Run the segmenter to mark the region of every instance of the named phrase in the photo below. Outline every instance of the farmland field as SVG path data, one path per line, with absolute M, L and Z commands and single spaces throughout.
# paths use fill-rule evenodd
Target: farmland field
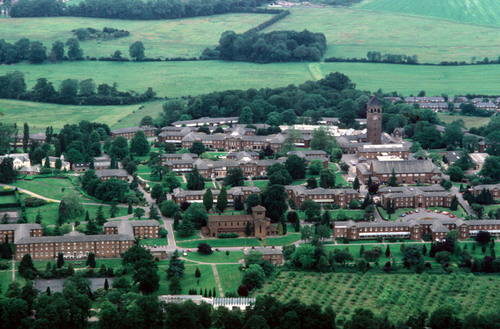
M 270 284 L 259 290 L 253 295 L 270 294 L 283 301 L 288 301 L 293 298 L 298 298 L 302 301 L 308 303 L 317 302 L 323 307 L 331 305 L 337 314 L 337 319 L 345 318 L 346 314 L 352 313 L 355 308 L 362 307 L 368 308 L 377 313 L 386 313 L 391 321 L 406 320 L 409 315 L 422 311 L 431 311 L 444 304 L 450 304 L 459 315 L 463 317 L 473 311 L 487 313 L 495 310 L 500 298 L 500 286 L 494 284 L 495 277 L 467 275 L 435 275 L 426 273 L 421 275 L 411 274 L 386 275 L 380 274 L 349 274 L 337 273 L 325 274 L 302 272 L 282 272 L 280 276 Z
M 259 14 L 228 14 L 205 17 L 169 20 L 146 20 L 148 21 L 67 17 L 35 18 L 0 18 L 0 27 L 2 31 L 2 37 L 8 42 L 14 42 L 25 36 L 33 41 L 41 41 L 50 50 L 52 44 L 56 41 L 66 42 L 70 38 L 74 37 L 72 30 L 86 27 L 90 27 L 101 30 L 105 27 L 110 27 L 127 30 L 131 35 L 126 37 L 104 41 L 92 40 L 81 41 L 80 45 L 84 52 L 84 56 L 94 57 L 111 56 L 115 50 L 120 50 L 123 57 L 129 57 L 129 46 L 136 41 L 143 41 L 146 56 L 155 58 L 176 57 L 199 57 L 206 47 L 217 45 L 222 33 L 227 30 L 232 30 L 241 33 L 269 19 L 273 15 Z
M 498 2 L 493 7 L 487 7 L 487 3 L 493 3 L 493 0 L 488 0 L 484 2 L 475 2 L 488 10 L 496 19 L 495 26 L 479 26 L 470 24 L 458 17 L 462 23 L 438 19 L 403 15 L 397 12 L 367 10 L 370 4 L 364 5 L 360 3 L 359 8 L 342 8 L 326 7 L 321 9 L 300 7 L 290 8 L 291 14 L 263 31 L 292 30 L 301 31 L 305 29 L 314 32 L 321 32 L 325 34 L 328 47 L 325 57 L 348 57 L 365 58 L 368 51 L 378 51 L 382 53 L 417 55 L 420 62 L 438 63 L 444 60 L 451 61 L 469 61 L 473 55 L 482 60 L 485 57 L 496 58 L 500 55 L 498 48 L 499 19 Z M 458 0 L 440 1 L 424 0 L 424 5 L 419 1 L 404 0 L 397 2 L 398 6 L 391 0 L 376 0 L 372 4 L 383 3 L 385 8 L 397 8 L 401 2 L 431 13 L 436 2 L 446 3 L 450 2 L 467 4 Z
M 389 0 L 369 0 L 356 5 L 355 8 L 367 9 L 409 15 L 413 15 L 443 19 L 465 23 L 483 25 L 500 26 L 499 22 L 500 16 L 500 2 L 493 0 L 471 1 L 449 0 L 440 0 L 436 1 L 428 0 L 421 0 L 417 2 L 409 0 L 400 0 L 396 2 Z
M 465 127 L 469 129 L 473 127 L 478 127 L 487 125 L 491 119 L 492 118 L 486 117 L 474 117 L 458 115 L 451 115 L 442 113 L 438 113 L 438 118 L 447 124 L 453 123 L 452 122 L 460 119 L 464 121 L 465 125 Z

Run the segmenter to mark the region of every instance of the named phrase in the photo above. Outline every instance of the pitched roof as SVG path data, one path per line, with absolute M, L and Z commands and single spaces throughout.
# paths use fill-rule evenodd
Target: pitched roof
M 405 161 L 372 161 L 373 172 L 377 174 L 391 174 L 394 168 L 395 173 L 399 174 L 412 173 L 436 173 L 434 165 L 431 160 L 409 160 Z
M 379 100 L 373 95 L 372 95 L 369 101 L 368 100 L 367 106 L 380 106 L 381 104 Z

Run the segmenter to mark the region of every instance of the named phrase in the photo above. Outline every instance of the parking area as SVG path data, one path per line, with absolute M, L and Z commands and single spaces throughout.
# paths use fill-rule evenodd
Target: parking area
M 49 280 L 41 279 L 35 279 L 35 288 L 41 292 L 45 292 L 49 286 L 51 292 L 62 292 L 64 283 L 67 279 L 53 279 Z M 106 278 L 88 278 L 91 282 L 90 288 L 93 293 L 96 289 L 104 287 L 105 282 Z M 112 278 L 107 278 L 110 286 L 111 287 L 114 279 Z

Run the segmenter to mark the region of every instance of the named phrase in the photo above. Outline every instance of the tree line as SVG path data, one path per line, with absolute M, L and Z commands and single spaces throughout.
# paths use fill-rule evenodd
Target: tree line
M 219 45 L 213 50 L 206 48 L 199 59 L 218 59 L 236 61 L 246 61 L 262 63 L 276 62 L 307 61 L 319 61 L 323 55 L 327 48 L 325 35 L 322 33 L 313 33 L 306 30 L 301 32 L 291 31 L 275 31 L 268 33 L 256 33 L 260 28 L 255 28 L 239 35 L 233 31 L 225 31 L 222 35 L 219 41 Z M 275 16 L 277 21 L 280 18 Z M 283 12 L 281 15 L 287 16 Z
M 262 12 L 271 13 L 269 12 L 277 13 L 282 10 L 255 10 L 253 9 L 267 2 L 263 0 L 209 0 L 201 2 L 194 1 L 186 2 L 179 0 L 160 0 L 152 2 L 147 2 L 139 0 L 120 0 L 112 2 L 100 0 L 86 0 L 74 5 L 67 6 L 62 2 L 55 0 L 21 0 L 13 5 L 9 13 L 11 17 L 43 17 L 64 16 L 87 17 L 135 20 L 146 20 L 175 19 L 189 17 L 218 15 L 233 12 L 247 12 L 258 13 Z
M 130 32 L 125 30 L 120 30 L 113 28 L 103 27 L 102 31 L 89 27 L 87 28 L 81 28 L 70 31 L 81 41 L 92 39 L 107 39 L 120 38 L 130 36 Z
M 379 52 L 373 51 L 369 51 L 366 56 L 366 58 L 340 58 L 334 57 L 326 58 L 324 62 L 359 62 L 382 63 L 407 64 L 418 65 L 418 55 L 393 54 L 382 54 Z
M 32 63 L 38 64 L 42 63 L 47 59 L 51 61 L 72 60 L 83 60 L 83 51 L 80 47 L 78 40 L 75 38 L 68 39 L 66 43 L 59 41 L 54 42 L 50 51 L 47 56 L 47 47 L 44 46 L 42 42 L 36 41 L 32 41 L 27 38 L 22 38 L 13 44 L 9 43 L 2 39 L 0 41 L 0 63 L 11 64 L 24 60 L 28 60 Z M 67 55 L 66 56 L 64 46 L 68 47 Z
M 140 103 L 149 101 L 155 98 L 156 94 L 151 87 L 142 94 L 137 93 L 133 91 L 122 92 L 117 90 L 118 86 L 115 82 L 112 86 L 105 83 L 98 85 L 91 79 L 79 81 L 75 79 L 67 79 L 62 82 L 57 90 L 52 83 L 45 78 L 39 78 L 31 90 L 28 91 L 23 72 L 15 71 L 1 76 L 0 77 L 0 98 L 9 99 L 14 99 L 38 102 L 79 105 L 124 105 Z

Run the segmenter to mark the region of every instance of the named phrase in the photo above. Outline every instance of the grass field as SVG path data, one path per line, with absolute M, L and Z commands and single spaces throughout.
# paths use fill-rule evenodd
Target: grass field
M 300 7 L 290 8 L 291 14 L 263 31 L 292 30 L 301 31 L 305 29 L 314 32 L 321 32 L 325 34 L 328 46 L 325 57 L 350 57 L 365 58 L 368 51 L 378 51 L 382 53 L 417 55 L 421 63 L 427 62 L 438 63 L 444 60 L 453 61 L 469 61 L 473 55 L 482 60 L 485 57 L 494 58 L 498 56 L 498 42 L 496 36 L 499 30 L 498 10 L 499 4 L 489 6 L 495 0 L 477 1 L 473 5 L 486 9 L 496 21 L 494 26 L 483 26 L 473 25 L 466 19 L 456 16 L 457 22 L 441 19 L 442 15 L 440 8 L 436 9 L 436 2 L 440 3 L 439 7 L 456 6 L 452 11 L 458 10 L 472 3 L 458 0 L 442 0 L 438 1 L 426 0 L 415 2 L 404 0 L 396 2 L 389 0 L 376 0 L 370 3 L 364 2 L 353 8 L 326 7 L 321 9 Z M 430 14 L 436 13 L 437 18 L 409 16 L 401 14 L 397 7 L 406 5 L 413 7 L 410 11 L 415 13 L 414 9 L 425 11 Z M 381 11 L 370 10 L 378 3 Z M 479 14 L 475 22 L 481 24 L 482 18 Z M 461 12 L 473 12 L 467 10 Z
M 28 88 L 32 87 L 38 78 L 47 77 L 58 86 L 61 81 L 67 78 L 85 79 L 91 77 L 98 83 L 118 81 L 121 90 L 132 90 L 143 91 L 151 85 L 159 96 L 175 97 L 200 94 L 237 88 L 245 89 L 252 88 L 279 87 L 291 84 L 299 84 L 311 79 L 322 77 L 332 72 L 344 72 L 356 84 L 358 89 L 375 91 L 380 88 L 386 91 L 395 91 L 408 95 L 424 90 L 430 95 L 445 93 L 449 95 L 472 93 L 485 94 L 498 94 L 497 77 L 500 73 L 500 65 L 488 65 L 468 67 L 443 67 L 356 63 L 290 63 L 258 64 L 210 61 L 212 62 L 140 63 L 126 63 L 88 62 L 36 65 L 22 64 L 11 66 L 0 66 L 0 75 L 17 70 L 26 74 Z M 46 126 L 51 125 L 57 130 L 67 123 L 77 123 L 82 120 L 105 122 L 113 128 L 137 125 L 141 118 L 146 115 L 157 116 L 161 111 L 161 101 L 149 104 L 143 109 L 139 110 L 140 104 L 125 106 L 72 106 L 36 103 L 8 100 L 0 100 L 0 106 L 4 114 L 3 120 L 7 123 L 29 122 L 31 131 L 44 131 Z M 145 75 L 148 79 L 141 79 Z
M 14 203 L 16 202 L 16 198 L 15 195 L 5 195 L 0 197 L 0 204 Z
M 390 321 L 406 320 L 408 316 L 419 311 L 431 311 L 444 304 L 451 304 L 456 312 L 462 317 L 473 311 L 484 313 L 494 311 L 500 299 L 500 286 L 493 284 L 495 277 L 467 275 L 414 275 L 351 274 L 333 273 L 325 274 L 302 272 L 297 273 L 287 272 L 283 273 L 270 284 L 257 291 L 257 295 L 270 294 L 285 302 L 297 297 L 302 301 L 308 303 L 316 302 L 323 306 L 331 305 L 337 314 L 337 319 L 343 319 L 355 309 L 359 307 L 369 308 L 375 313 L 386 313 Z
M 224 293 L 229 292 L 236 292 L 241 282 L 243 275 L 245 273 L 239 270 L 240 265 L 232 265 L 225 264 L 221 265 L 216 265 L 217 270 Z
M 500 26 L 499 20 L 500 4 L 496 1 L 492 0 L 472 1 L 446 0 L 435 1 L 429 0 L 421 0 L 417 2 L 406 0 L 400 0 L 396 2 L 388 0 L 367 0 L 353 7 L 358 8 L 395 13 L 409 15 L 413 15 L 443 19 L 465 23 L 483 25 Z
M 238 238 L 236 239 L 202 239 L 189 241 L 179 242 L 177 244 L 178 247 L 185 248 L 197 248 L 200 243 L 208 243 L 211 247 L 215 248 L 220 247 L 242 247 L 261 246 L 261 242 L 254 238 Z
M 478 127 L 487 125 L 491 119 L 490 117 L 474 117 L 458 115 L 451 115 L 442 113 L 438 113 L 438 118 L 445 123 L 448 124 L 460 119 L 464 121 L 465 125 L 465 127 L 469 129 L 472 127 Z
M 186 264 L 184 275 L 181 281 L 182 290 L 180 294 L 187 295 L 190 289 L 196 289 L 199 294 L 200 289 L 212 289 L 217 286 L 214 274 L 211 265 L 200 265 Z M 160 267 L 159 271 L 160 279 L 161 277 L 159 290 L 153 293 L 155 295 L 164 295 L 169 294 L 168 287 L 170 281 L 166 279 L 166 275 L 164 271 L 167 267 Z M 201 275 L 200 279 L 195 277 L 195 271 L 197 267 L 200 269 Z M 218 289 L 216 288 L 218 296 L 219 294 Z
M 239 260 L 244 258 L 243 251 L 231 251 L 228 257 L 225 252 L 218 252 L 214 251 L 212 254 L 208 255 L 194 251 L 188 253 L 184 258 L 194 261 L 209 263 L 237 263 Z
M 228 29 L 241 33 L 269 19 L 272 15 L 230 14 L 206 17 L 170 20 L 129 21 L 125 20 L 66 17 L 36 18 L 0 18 L 0 27 L 7 42 L 14 42 L 23 37 L 42 42 L 50 50 L 53 43 L 58 40 L 64 42 L 75 36 L 70 30 L 86 27 L 90 27 L 102 30 L 103 27 L 111 27 L 129 31 L 131 36 L 107 41 L 89 40 L 84 41 L 79 44 L 84 52 L 84 56 L 94 57 L 109 56 L 116 50 L 120 50 L 124 56 L 129 57 L 129 46 L 136 41 L 143 41 L 146 56 L 155 58 L 176 57 L 199 57 L 205 48 L 218 44 L 221 34 Z

